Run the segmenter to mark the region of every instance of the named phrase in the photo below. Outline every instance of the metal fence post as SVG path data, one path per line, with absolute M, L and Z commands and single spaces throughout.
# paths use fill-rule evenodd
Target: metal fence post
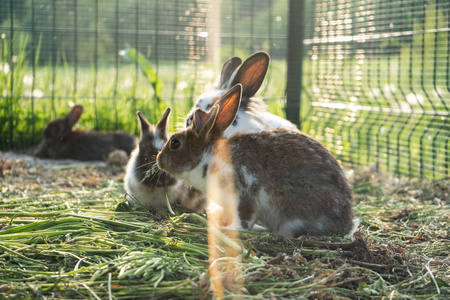
M 289 0 L 289 14 L 288 37 L 287 62 L 287 73 L 286 96 L 286 118 L 295 124 L 301 129 L 300 111 L 301 105 L 302 74 L 303 50 L 304 26 L 304 0 Z

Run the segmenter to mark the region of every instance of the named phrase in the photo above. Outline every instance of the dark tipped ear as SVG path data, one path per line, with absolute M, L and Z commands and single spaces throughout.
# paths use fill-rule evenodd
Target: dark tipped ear
M 66 118 L 70 127 L 73 127 L 77 122 L 81 116 L 83 112 L 83 106 L 79 105 L 75 105 L 71 110 L 66 116 L 65 118 Z
M 161 137 L 168 137 L 169 133 L 169 116 L 171 112 L 171 108 L 167 108 L 167 109 L 163 115 L 158 123 L 157 122 L 156 131 L 160 133 Z
M 216 104 L 207 112 L 200 108 L 195 111 L 194 110 L 193 119 L 193 132 L 199 137 L 206 137 L 206 135 L 210 132 L 213 127 L 219 111 L 219 105 Z
M 223 95 L 222 95 L 216 105 L 219 105 L 219 111 L 216 120 L 215 119 L 214 132 L 216 134 L 221 134 L 232 124 L 235 119 L 240 106 L 241 97 L 242 93 L 242 84 L 238 84 L 234 86 Z
M 149 123 L 145 117 L 142 112 L 138 111 L 137 114 L 139 120 L 140 126 L 140 139 L 142 140 L 145 134 L 150 130 L 151 124 Z
M 241 83 L 243 87 L 242 95 L 249 98 L 255 95 L 260 88 L 263 82 L 267 72 L 270 60 L 269 55 L 265 52 L 257 52 L 244 61 L 233 80 L 232 85 L 233 86 L 238 83 Z
M 224 64 L 221 72 L 220 81 L 220 89 L 224 89 L 228 88 L 227 84 L 230 80 L 232 75 L 237 68 L 242 64 L 242 62 L 241 58 L 237 57 L 230 57 Z

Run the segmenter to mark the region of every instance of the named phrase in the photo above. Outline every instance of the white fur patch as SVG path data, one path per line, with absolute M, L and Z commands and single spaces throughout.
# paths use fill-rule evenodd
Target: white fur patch
M 289 129 L 298 130 L 294 124 L 278 116 L 270 113 L 264 110 L 252 110 L 254 111 L 240 109 L 237 114 L 237 125 L 232 124 L 224 133 L 224 137 L 227 138 L 239 131 L 252 132 L 257 132 L 272 128 L 276 128 L 280 127 Z M 201 108 L 206 111 L 212 107 L 214 100 L 222 96 L 227 90 L 211 90 L 202 94 L 195 105 L 188 114 L 190 117 L 197 108 Z M 233 79 L 231 77 L 229 85 Z M 189 123 L 184 125 L 190 125 Z
M 316 226 L 319 232 L 322 232 L 326 227 L 326 223 L 328 222 L 328 218 L 324 216 L 320 216 L 318 220 L 316 220 Z
M 200 96 L 196 104 L 195 105 L 195 109 L 197 108 L 201 108 L 206 111 L 211 108 L 214 101 L 214 99 L 218 98 L 224 94 L 226 90 L 212 90 L 204 93 Z
M 226 90 L 212 90 L 204 93 L 199 97 L 196 103 L 192 108 L 188 114 L 186 120 L 188 121 L 184 123 L 184 128 L 186 128 L 192 124 L 192 120 L 191 119 L 193 114 L 196 109 L 200 108 L 206 111 L 207 111 L 211 108 L 214 101 L 214 99 L 218 98 L 226 92 Z
M 224 133 L 224 137 L 227 138 L 238 132 L 255 132 L 262 131 L 268 128 L 268 124 L 259 118 L 249 112 L 244 112 L 246 111 L 239 110 L 237 116 L 237 125 L 232 124 Z
M 129 160 L 127 164 L 126 172 L 124 180 L 125 188 L 125 189 L 130 195 L 129 186 L 130 185 L 136 181 L 137 181 L 137 179 L 134 174 L 134 170 L 136 166 L 136 161 L 139 151 L 139 147 L 136 147 L 132 152 Z
M 242 166 L 241 170 L 245 180 L 245 182 L 248 187 L 254 185 L 252 184 L 256 182 L 256 177 L 251 174 L 245 166 Z
M 280 127 L 294 130 L 298 130 L 296 126 L 292 123 L 280 117 L 264 111 L 253 112 L 241 110 L 239 110 L 236 117 L 237 121 L 235 126 L 234 122 L 225 132 L 224 135 L 227 138 L 238 132 L 244 131 L 247 132 L 257 132 L 265 130 L 271 128 L 276 128 Z
M 264 188 L 261 188 L 257 196 L 257 204 L 258 208 L 267 212 L 269 212 L 273 210 L 273 209 L 270 202 L 271 198 L 267 193 Z
M 360 224 L 360 220 L 359 218 L 355 218 L 353 221 L 353 225 L 352 228 L 348 234 L 346 234 L 346 237 L 352 237 L 355 232 L 357 231 Z
M 156 135 L 154 140 L 153 145 L 156 149 L 161 150 L 165 143 L 165 140 L 160 137 L 157 135 Z
M 128 163 L 124 180 L 125 190 L 130 196 L 130 202 L 135 205 L 140 205 L 146 208 L 150 207 L 167 208 L 166 197 L 163 187 L 159 187 L 147 186 L 137 179 L 135 174 L 136 164 L 136 159 L 140 148 L 136 148 L 131 154 L 131 157 Z M 174 204 L 175 201 L 181 193 L 183 182 L 178 180 L 175 185 L 168 186 L 167 195 L 171 204 Z
M 209 172 L 211 157 L 211 152 L 206 152 L 208 153 L 204 153 L 202 159 L 198 165 L 193 169 L 189 171 L 181 172 L 177 177 L 186 181 L 192 186 L 198 189 L 204 193 L 206 193 L 206 178 L 203 178 L 204 166 L 206 164 L 208 164 L 208 168 L 207 172 Z
M 275 115 L 268 112 L 263 112 L 262 117 L 266 122 L 268 127 L 264 129 L 272 128 L 276 128 L 280 127 L 289 129 L 298 130 L 298 128 L 292 123 L 287 120 Z
M 266 227 L 258 225 L 259 224 L 255 224 L 252 226 L 250 226 L 251 230 L 254 231 L 267 231 L 268 229 Z
M 136 160 L 139 150 L 137 147 L 132 153 L 127 166 L 126 174 L 124 180 L 124 186 L 126 191 L 130 196 L 130 202 L 135 205 L 140 205 L 146 208 L 150 207 L 165 208 L 167 207 L 164 189 L 163 187 L 146 186 L 136 178 L 135 174 L 136 164 Z M 177 181 L 176 184 L 168 187 L 168 195 L 169 201 L 172 205 L 182 192 L 182 181 Z

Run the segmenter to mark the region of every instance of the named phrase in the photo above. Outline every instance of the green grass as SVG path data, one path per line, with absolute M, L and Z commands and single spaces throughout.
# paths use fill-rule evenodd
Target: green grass
M 160 211 L 145 211 L 129 208 L 124 202 L 123 171 L 117 168 L 86 166 L 45 167 L 30 165 L 23 161 L 9 162 L 2 160 L 0 215 L 0 299 L 44 299 L 50 297 L 57 299 L 209 299 L 212 295 L 208 267 L 209 256 L 206 220 L 205 216 L 193 214 L 175 206 L 176 216 Z M 433 183 L 393 179 L 363 170 L 348 175 L 353 183 L 357 215 L 363 222 L 355 239 L 343 239 L 338 237 L 287 239 L 272 238 L 269 234 L 242 232 L 237 246 L 223 235 L 221 240 L 240 251 L 239 259 L 228 258 L 232 261 L 242 261 L 235 279 L 243 284 L 241 298 L 256 299 L 266 298 L 287 299 L 314 298 L 355 299 L 378 299 L 382 297 L 397 299 L 447 299 L 450 295 L 450 279 L 448 253 L 450 246 L 450 230 L 448 220 L 450 216 L 449 183 L 444 181 Z M 234 297 L 236 293 L 228 292 L 226 297 Z

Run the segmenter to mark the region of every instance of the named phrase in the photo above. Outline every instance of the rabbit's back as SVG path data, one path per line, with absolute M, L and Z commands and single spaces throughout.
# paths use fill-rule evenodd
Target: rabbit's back
M 122 131 L 117 131 L 112 133 L 114 137 L 114 145 L 119 149 L 123 150 L 127 153 L 128 157 L 137 145 L 137 141 L 136 137 L 126 132 Z
M 110 153 L 115 150 L 124 150 L 129 155 L 136 145 L 136 138 L 133 136 L 125 132 L 108 132 L 86 131 L 73 131 L 68 138 L 62 141 L 48 141 L 47 150 L 49 158 L 56 158 L 58 159 L 65 158 L 88 161 L 98 160 L 105 161 Z
M 273 230 L 285 236 L 307 234 L 321 235 L 327 233 L 347 234 L 353 226 L 352 191 L 339 164 L 330 152 L 316 140 L 298 131 L 276 128 L 257 133 L 238 134 L 231 137 L 229 141 L 231 148 L 237 190 L 240 191 L 240 202 L 239 213 L 243 216 L 256 212 L 260 221 Z

